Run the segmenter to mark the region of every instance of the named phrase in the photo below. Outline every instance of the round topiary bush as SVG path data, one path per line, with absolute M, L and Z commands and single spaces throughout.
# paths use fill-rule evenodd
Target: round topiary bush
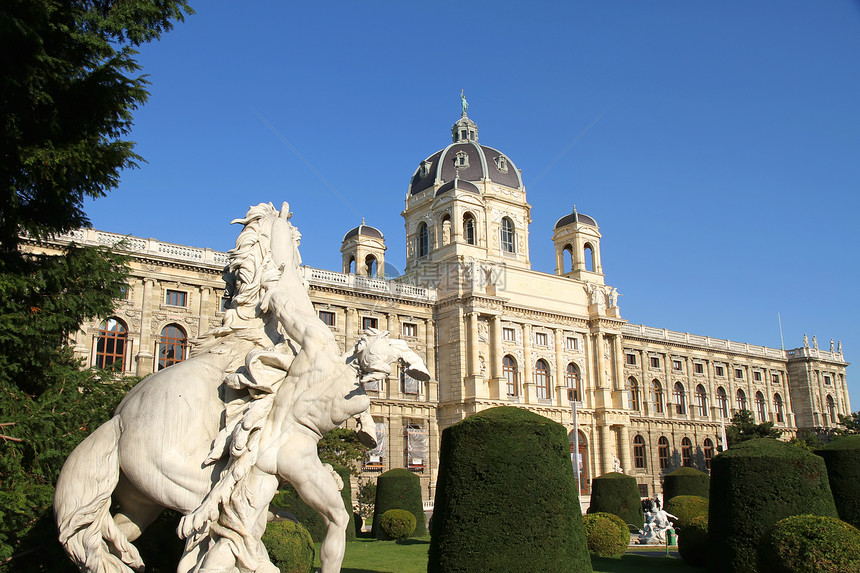
M 792 515 L 809 514 L 837 517 L 823 459 L 802 448 L 769 438 L 758 438 L 739 443 L 714 458 L 712 466 L 709 518 L 709 570 L 718 573 L 755 572 L 757 567 L 757 549 L 760 542 L 776 522 Z
M 824 459 L 827 469 L 830 487 L 836 503 L 836 508 L 840 519 L 860 529 L 860 435 L 848 435 L 839 437 L 823 448 L 816 450 L 815 453 Z
M 262 538 L 272 563 L 280 569 L 281 573 L 311 573 L 315 554 L 313 542 L 309 533 L 302 525 L 290 520 L 283 520 L 269 523 Z
M 849 524 L 836 518 L 810 515 L 795 515 L 779 521 L 765 539 L 760 548 L 760 573 L 855 573 L 860 571 L 860 530 Z
M 523 409 L 504 406 L 481 411 L 444 430 L 441 439 L 440 462 L 429 552 L 428 573 L 470 573 L 480 571 L 499 573 L 520 573 L 524 571 L 540 571 L 544 573 L 590 573 L 592 569 L 584 532 L 577 486 L 570 459 L 568 433 L 560 424 Z
M 675 497 L 685 495 L 689 495 L 700 496 L 708 500 L 709 496 L 710 478 L 708 474 L 690 467 L 683 467 L 669 473 L 664 477 L 663 494 L 663 498 L 664 502 Z
M 380 539 L 379 520 L 384 513 L 392 509 L 402 509 L 411 512 L 416 520 L 416 526 L 410 537 L 424 537 L 427 533 L 421 491 L 420 478 L 409 470 L 403 469 L 393 469 L 381 474 L 377 480 L 376 494 L 371 536 Z
M 403 540 L 410 536 L 414 531 L 416 527 L 416 520 L 414 515 L 409 511 L 397 509 L 385 511 L 380 518 L 380 540 Z
M 587 514 L 583 518 L 587 545 L 591 556 L 615 558 L 622 556 L 630 544 L 630 533 L 626 524 L 617 516 L 612 513 L 600 513 Z
M 588 514 L 602 512 L 611 513 L 621 518 L 625 524 L 630 524 L 641 530 L 644 524 L 644 514 L 636 479 L 617 472 L 611 472 L 594 479 L 592 483 L 591 504 L 588 510 Z
M 707 499 L 699 496 L 687 495 L 672 497 L 665 504 L 665 510 L 678 518 L 673 522 L 676 530 L 683 530 L 690 522 L 693 519 L 700 516 L 707 516 L 709 503 Z
M 283 509 L 293 515 L 304 527 L 310 534 L 314 542 L 321 542 L 326 535 L 327 529 L 322 517 L 302 500 L 294 488 L 289 484 L 285 484 L 272 500 L 271 505 L 279 509 Z M 356 526 L 354 521 L 349 468 L 336 464 L 330 464 L 340 477 L 344 485 L 341 494 L 345 507 L 351 519 L 346 532 L 346 542 L 354 541 L 356 537 Z
M 704 567 L 708 561 L 708 516 L 705 514 L 691 519 L 686 525 L 683 530 L 678 536 L 678 550 L 681 557 L 686 563 L 696 567 Z

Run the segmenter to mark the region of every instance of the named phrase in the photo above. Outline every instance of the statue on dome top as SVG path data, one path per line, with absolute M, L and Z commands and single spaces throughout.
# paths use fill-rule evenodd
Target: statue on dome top
M 466 116 L 469 105 L 465 97 L 464 93 L 464 89 L 461 89 L 461 95 L 460 95 L 462 110 L 462 116 Z

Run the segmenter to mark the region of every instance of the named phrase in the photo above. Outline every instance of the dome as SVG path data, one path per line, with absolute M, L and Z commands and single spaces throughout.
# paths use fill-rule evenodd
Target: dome
M 359 236 L 374 237 L 372 238 L 384 239 L 383 234 L 376 228 L 366 225 L 362 219 L 362 224 L 346 233 L 343 239 L 345 241 L 353 237 Z
M 452 143 L 421 162 L 412 177 L 409 188 L 409 195 L 415 195 L 439 183 L 446 187 L 456 179 L 460 179 L 456 188 L 479 193 L 478 187 L 473 184 L 488 180 L 501 185 L 514 188 L 522 187 L 521 177 L 514 163 L 503 153 L 491 147 L 479 144 L 477 125 L 464 114 L 452 127 Z M 445 191 L 439 189 L 437 195 Z M 472 182 L 467 186 L 464 182 Z
M 553 229 L 557 229 L 573 223 L 577 223 L 581 225 L 587 225 L 597 227 L 599 226 L 592 217 L 577 212 L 575 208 L 573 212 L 559 219 Z

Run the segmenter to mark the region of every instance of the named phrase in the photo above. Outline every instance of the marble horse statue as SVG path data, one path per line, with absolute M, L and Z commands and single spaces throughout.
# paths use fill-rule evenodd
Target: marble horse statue
M 233 222 L 244 224 L 225 273 L 232 299 L 221 326 L 202 336 L 188 359 L 156 373 L 136 385 L 119 405 L 113 417 L 84 440 L 67 459 L 57 482 L 54 507 L 61 543 L 81 571 L 96 573 L 143 572 L 145 567 L 133 542 L 166 507 L 184 514 L 177 533 L 186 540 L 177 573 L 276 573 L 260 540 L 265 528 L 268 506 L 281 483 L 290 482 L 305 502 L 320 513 L 328 529 L 319 554 L 323 573 L 340 572 L 349 517 L 339 492 L 343 485 L 330 466 L 319 461 L 316 444 L 324 433 L 356 417 L 361 440 L 375 444 L 375 429 L 363 383 L 390 375 L 393 363 L 401 363 L 407 374 L 422 381 L 430 378 L 423 361 L 400 340 L 391 339 L 387 332 L 366 331 L 349 351 L 342 355 L 329 328 L 317 318 L 300 271 L 299 232 L 291 223 L 287 203 L 279 211 L 269 203 L 250 208 L 245 218 Z

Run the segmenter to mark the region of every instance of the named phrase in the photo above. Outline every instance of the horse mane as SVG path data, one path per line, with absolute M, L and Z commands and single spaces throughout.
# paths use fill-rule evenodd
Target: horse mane
M 191 356 L 212 350 L 214 346 L 224 342 L 224 337 L 249 339 L 255 336 L 246 332 L 242 334 L 238 333 L 249 328 L 262 329 L 263 325 L 258 307 L 262 294 L 262 285 L 279 279 L 282 271 L 276 267 L 269 254 L 269 223 L 280 214 L 271 203 L 262 203 L 249 208 L 244 218 L 232 220 L 230 224 L 243 224 L 244 228 L 239 234 L 234 248 L 228 251 L 228 263 L 225 267 L 223 277 L 226 284 L 225 297 L 230 300 L 221 325 L 203 334 L 194 342 Z

